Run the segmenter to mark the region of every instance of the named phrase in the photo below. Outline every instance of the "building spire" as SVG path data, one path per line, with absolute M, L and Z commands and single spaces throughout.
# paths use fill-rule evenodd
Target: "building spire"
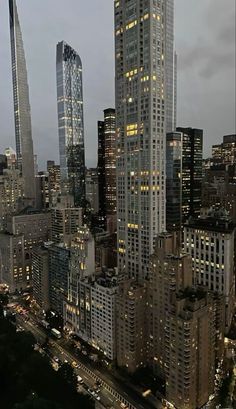
M 26 62 L 22 34 L 15 0 L 9 0 L 10 31 L 12 70 L 13 90 L 14 108 L 15 130 L 17 161 L 17 166 L 21 172 L 24 180 L 24 195 L 26 198 L 35 199 L 35 183 L 34 166 L 33 143 L 32 136 L 31 117 L 29 97 L 29 92 Z

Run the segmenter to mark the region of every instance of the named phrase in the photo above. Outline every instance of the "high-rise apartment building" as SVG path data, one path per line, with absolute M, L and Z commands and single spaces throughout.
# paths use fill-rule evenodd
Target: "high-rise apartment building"
M 56 204 L 58 200 L 58 198 L 61 193 L 61 184 L 60 169 L 60 165 L 56 165 L 54 161 L 47 161 L 47 167 L 48 177 L 49 187 L 50 207 L 55 207 Z
M 222 297 L 199 287 L 192 287 L 192 267 L 190 254 L 182 253 L 177 238 L 177 234 L 162 233 L 158 236 L 155 251 L 151 258 L 149 290 L 148 288 L 150 312 L 149 316 L 150 340 L 150 357 L 154 365 L 154 370 L 166 381 L 166 396 L 168 401 L 178 409 L 198 409 L 208 402 L 210 396 L 214 391 L 214 384 L 216 365 L 223 358 L 224 344 L 224 305 Z
M 182 134 L 177 132 L 173 132 L 171 133 L 167 133 L 166 144 L 166 228 L 168 232 L 180 230 L 181 226 L 182 210 Z
M 82 68 L 82 63 L 80 57 L 75 50 L 63 41 L 57 44 L 57 96 L 58 116 L 59 138 L 60 167 L 61 171 L 61 185 L 63 194 L 70 194 L 74 196 L 74 200 L 75 206 L 84 207 L 85 203 L 85 164 L 84 141 L 83 95 Z
M 116 116 L 115 109 L 109 108 L 104 110 L 104 124 L 105 146 L 105 193 L 106 209 L 107 217 L 116 214 Z
M 61 243 L 56 245 L 52 245 L 48 247 L 49 257 L 49 292 L 50 308 L 61 317 L 63 317 L 63 311 L 64 303 L 66 300 L 68 289 L 68 278 L 70 262 L 70 248 L 66 247 L 64 243 Z
M 50 208 L 50 199 L 49 180 L 48 173 L 46 172 L 39 172 L 36 176 L 36 208 L 41 210 L 45 210 Z
M 112 233 L 116 230 L 116 154 L 116 113 L 114 108 L 109 108 L 104 110 L 104 121 L 98 121 L 98 162 L 99 194 L 100 194 L 99 201 L 99 214 L 102 227 L 102 221 L 104 221 L 103 227 Z
M 82 209 L 74 206 L 74 201 L 73 197 L 68 195 L 69 196 L 63 196 L 60 198 L 60 202 L 57 203 L 56 207 L 51 210 L 52 224 L 52 241 L 55 243 L 62 243 L 68 240 L 70 241 L 71 236 L 78 231 L 78 229 L 82 224 L 83 215 L 82 214 Z
M 165 204 L 166 196 L 165 175 L 166 115 L 168 94 L 166 89 L 167 77 L 167 31 L 171 32 L 173 27 L 166 27 L 172 19 L 167 19 L 167 2 L 151 0 L 146 1 L 134 0 L 129 1 L 121 0 L 115 2 L 115 47 L 116 69 L 117 165 L 117 199 L 118 267 L 120 272 L 124 272 L 131 277 L 145 278 L 148 274 L 149 264 L 149 256 L 153 252 L 156 234 L 166 229 Z
M 98 172 L 96 168 L 88 168 L 90 169 L 86 169 L 86 199 L 90 206 L 91 213 L 94 214 L 98 214 L 99 210 L 99 191 Z
M 202 170 L 203 140 L 203 131 L 199 129 L 187 128 L 182 128 L 178 127 L 177 132 L 182 132 L 182 220 L 183 224 L 190 216 L 197 216 L 200 214 L 201 204 Z
M 176 112 L 177 101 L 177 55 L 174 51 L 174 0 L 166 0 L 165 13 L 165 44 L 166 48 L 165 52 L 166 78 L 166 131 L 169 132 L 175 131 L 176 127 L 176 121 L 177 111 Z
M 105 140 L 104 125 L 104 121 L 98 121 L 97 125 L 98 135 L 98 157 L 97 170 L 98 174 L 99 192 L 99 225 L 105 229 L 106 223 L 106 211 L 105 190 L 106 186 L 105 169 Z
M 223 138 L 223 143 L 222 143 L 218 145 L 213 145 L 212 148 L 212 156 L 214 161 L 228 165 L 236 164 L 236 134 L 231 134 L 233 135 L 225 135 Z
M 7 159 L 7 168 L 12 170 L 17 168 L 17 161 L 16 152 L 12 149 L 14 148 L 8 147 L 10 148 L 6 148 L 4 154 L 6 155 Z
M 1 264 L 0 268 L 2 273 L 2 281 L 8 285 L 10 292 L 21 291 L 32 286 L 32 253 L 34 249 L 48 239 L 50 231 L 50 214 L 37 212 L 29 208 L 28 208 L 23 211 L 15 215 L 8 215 L 6 222 L 5 233 L 1 234 L 0 241 L 0 254 Z
M 234 223 L 236 223 L 236 165 L 227 165 L 223 163 L 218 163 L 214 162 L 214 164 L 211 164 L 205 171 L 205 175 L 203 179 L 202 190 L 202 208 L 222 208 L 226 209 Z
M 35 301 L 37 305 L 42 311 L 46 311 L 50 309 L 49 294 L 49 253 L 46 247 L 42 246 L 34 249 L 33 251 L 32 258 L 33 280 L 33 296 Z
M 205 217 L 190 220 L 184 227 L 184 244 L 185 250 L 192 258 L 192 263 L 194 283 L 198 285 L 202 285 L 207 287 L 211 290 L 224 296 L 225 308 L 225 312 L 226 332 L 230 327 L 234 313 L 235 293 L 234 259 L 235 245 L 235 227 L 224 211 L 212 211 Z
M 19 200 L 23 197 L 24 193 L 24 181 L 18 169 L 5 169 L 0 177 L 0 230 L 4 230 L 6 227 L 6 222 L 7 216 L 17 212 L 19 205 Z
M 147 289 L 146 285 L 139 283 L 132 279 L 121 281 L 116 298 L 116 322 L 117 354 L 117 363 L 119 367 L 125 368 L 129 373 L 133 373 L 141 367 L 147 366 L 146 365 L 148 357 L 147 341 L 148 327 L 147 310 L 148 306 Z
M 13 293 L 16 291 L 20 291 L 25 290 L 30 283 L 28 273 L 25 268 L 25 258 L 24 235 L 14 235 L 10 234 L 0 233 L 0 276 L 1 283 L 6 284 L 9 288 L 9 292 Z
M 12 65 L 13 90 L 14 104 L 15 130 L 17 161 L 17 166 L 22 174 L 24 181 L 24 194 L 26 198 L 35 199 L 34 161 L 31 119 L 28 84 L 26 63 L 21 29 L 15 0 L 9 0 L 10 26 L 11 51 Z

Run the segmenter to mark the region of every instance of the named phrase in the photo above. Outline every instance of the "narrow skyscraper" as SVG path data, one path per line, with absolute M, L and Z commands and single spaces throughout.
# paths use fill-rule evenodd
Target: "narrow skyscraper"
M 57 44 L 57 95 L 58 115 L 59 137 L 59 145 L 62 194 L 70 194 L 74 196 L 74 201 L 76 206 L 81 207 L 85 207 L 85 165 L 84 142 L 83 96 L 82 81 L 82 63 L 80 57 L 74 49 L 69 46 L 66 42 L 63 41 Z
M 27 70 L 21 29 L 15 0 L 9 0 L 10 26 L 11 51 L 12 67 L 13 89 L 15 128 L 16 149 L 17 157 L 17 166 L 22 174 L 24 181 L 24 197 L 31 199 L 35 199 L 35 186 L 34 163 L 33 146 L 31 122 L 31 117 L 29 97 L 29 92 L 27 74 Z
M 141 279 L 148 275 L 149 257 L 153 251 L 156 235 L 166 229 L 165 210 L 165 146 L 167 99 L 167 65 L 166 54 L 167 46 L 166 41 L 167 31 L 172 31 L 171 27 L 167 30 L 167 1 L 159 1 L 121 0 L 115 2 L 115 45 L 116 67 L 116 103 L 117 125 L 117 197 L 118 265 L 120 273 Z
M 186 128 L 178 127 L 176 131 L 182 133 L 182 223 L 184 223 L 188 220 L 190 216 L 200 216 L 201 202 L 202 176 L 203 143 L 203 130 L 199 129 L 191 128 Z
M 177 55 L 174 51 L 174 0 L 166 0 L 165 9 L 165 56 L 166 78 L 166 131 L 169 132 L 175 131 L 176 127 L 176 109 L 177 101 L 176 97 L 177 89 Z

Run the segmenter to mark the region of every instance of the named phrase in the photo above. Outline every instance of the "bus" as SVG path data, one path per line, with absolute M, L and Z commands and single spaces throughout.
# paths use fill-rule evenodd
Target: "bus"
M 61 332 L 54 328 L 51 329 L 51 334 L 57 338 L 58 339 L 60 339 L 62 336 Z

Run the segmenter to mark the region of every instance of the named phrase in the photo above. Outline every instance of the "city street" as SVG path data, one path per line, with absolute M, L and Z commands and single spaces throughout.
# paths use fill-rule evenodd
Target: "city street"
M 115 380 L 108 377 L 108 375 L 101 372 L 99 370 L 92 367 L 91 362 L 85 363 L 86 358 L 84 357 L 80 360 L 65 349 L 61 344 L 62 344 L 61 340 L 51 340 L 49 344 L 49 348 L 52 355 L 57 357 L 62 362 L 66 361 L 71 364 L 75 361 L 79 367 L 75 369 L 77 375 L 79 375 L 83 380 L 87 388 L 93 388 L 97 380 L 101 384 L 101 388 L 99 395 L 101 398 L 100 402 L 105 408 L 116 409 L 120 408 L 141 409 L 154 409 L 152 408 L 162 409 L 162 404 L 155 399 L 155 403 L 153 404 L 149 402 L 144 398 L 128 387 Z M 45 342 L 47 335 L 41 328 L 39 328 L 37 323 L 30 318 L 29 320 L 23 319 L 25 318 L 17 313 L 17 323 L 27 331 L 31 332 L 35 337 L 37 341 L 41 344 Z

